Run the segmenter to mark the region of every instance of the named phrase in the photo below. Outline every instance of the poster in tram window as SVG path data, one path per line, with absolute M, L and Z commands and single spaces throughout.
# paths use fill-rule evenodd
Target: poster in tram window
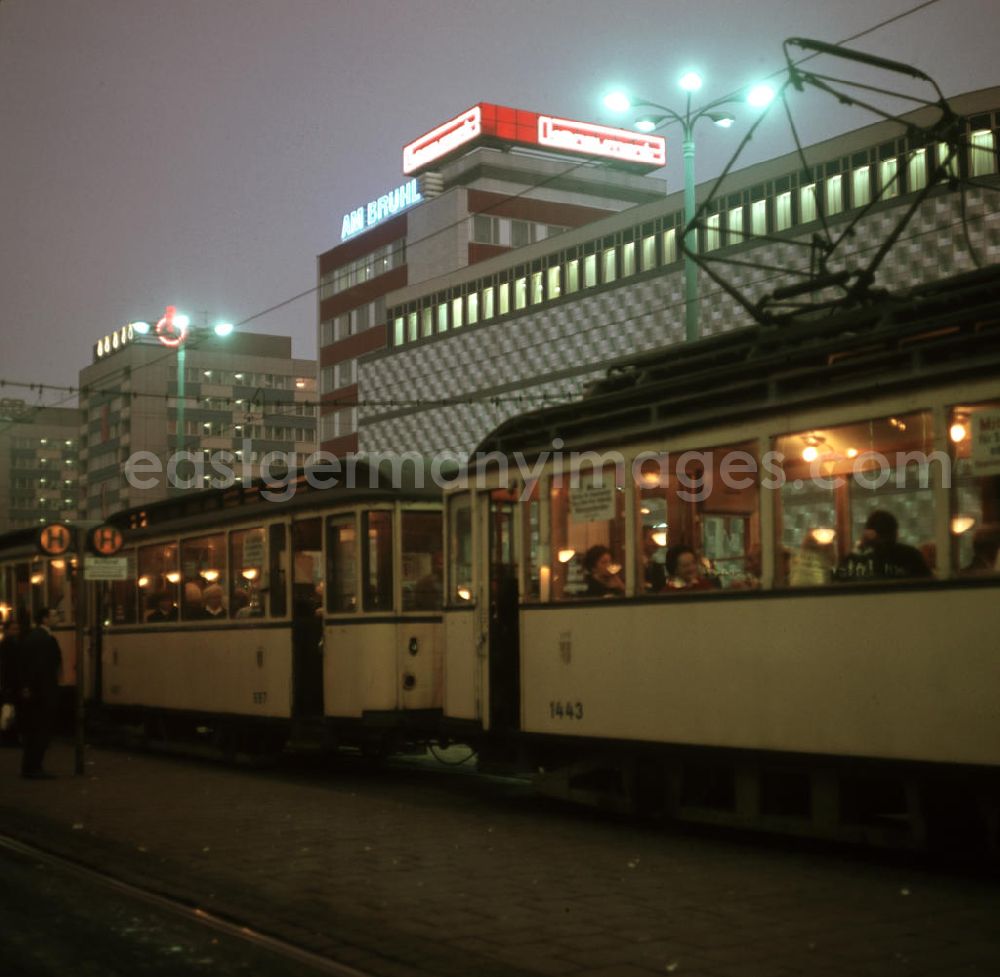
M 987 475 L 1000 474 L 1000 411 L 994 410 L 976 411 L 972 416 L 972 442 L 971 451 L 974 475 Z

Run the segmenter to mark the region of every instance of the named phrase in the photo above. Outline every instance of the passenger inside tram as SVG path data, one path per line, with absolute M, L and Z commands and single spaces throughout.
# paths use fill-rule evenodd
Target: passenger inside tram
M 608 547 L 598 544 L 588 548 L 583 561 L 585 578 L 587 583 L 586 596 L 593 597 L 606 597 L 625 596 L 625 586 L 620 576 L 620 566 L 614 562 L 611 551 Z
M 898 521 L 890 511 L 878 509 L 872 512 L 867 519 L 859 550 L 848 555 L 837 568 L 836 580 L 895 579 L 933 576 L 919 549 L 898 541 Z
M 693 549 L 683 544 L 679 544 L 669 548 L 666 555 L 667 592 L 674 593 L 681 591 L 709 591 L 717 589 L 717 585 L 705 574 L 702 563 Z
M 177 620 L 177 610 L 171 595 L 166 592 L 160 592 L 152 598 L 153 609 L 145 620 L 150 623 L 161 623 L 175 621 Z

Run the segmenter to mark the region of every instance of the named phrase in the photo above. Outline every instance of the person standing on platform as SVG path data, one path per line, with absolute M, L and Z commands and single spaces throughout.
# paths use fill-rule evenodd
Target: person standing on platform
M 8 719 L 8 726 L 0 730 L 0 746 L 18 746 L 16 708 L 17 710 L 18 672 L 20 661 L 20 647 L 21 641 L 20 624 L 16 618 L 12 617 L 3 622 L 3 638 L 0 642 L 0 707 L 6 707 L 8 712 L 14 711 L 13 717 Z
M 20 656 L 18 705 L 23 743 L 22 777 L 29 779 L 47 779 L 54 776 L 44 771 L 42 763 L 54 729 L 58 700 L 58 685 L 62 664 L 59 643 L 49 629 L 50 609 L 41 607 L 36 615 L 36 626 L 23 641 Z

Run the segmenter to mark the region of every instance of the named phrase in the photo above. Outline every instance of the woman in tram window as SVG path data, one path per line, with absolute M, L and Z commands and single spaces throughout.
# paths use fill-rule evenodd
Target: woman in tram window
M 702 575 L 701 564 L 694 550 L 690 547 L 681 544 L 668 548 L 666 559 L 666 569 L 668 577 L 667 586 L 667 592 L 688 591 L 702 591 L 715 589 L 715 585 L 708 579 Z
M 610 549 L 606 546 L 598 544 L 589 548 L 584 556 L 584 571 L 587 583 L 586 596 L 599 597 L 624 596 L 625 590 L 624 584 L 619 575 L 619 568 L 615 566 Z

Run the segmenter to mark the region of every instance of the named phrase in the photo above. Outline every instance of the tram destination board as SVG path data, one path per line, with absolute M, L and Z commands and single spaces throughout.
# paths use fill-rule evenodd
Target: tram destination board
M 120 557 L 98 557 L 87 555 L 84 561 L 84 580 L 123 580 L 128 579 L 128 558 L 124 556 Z

